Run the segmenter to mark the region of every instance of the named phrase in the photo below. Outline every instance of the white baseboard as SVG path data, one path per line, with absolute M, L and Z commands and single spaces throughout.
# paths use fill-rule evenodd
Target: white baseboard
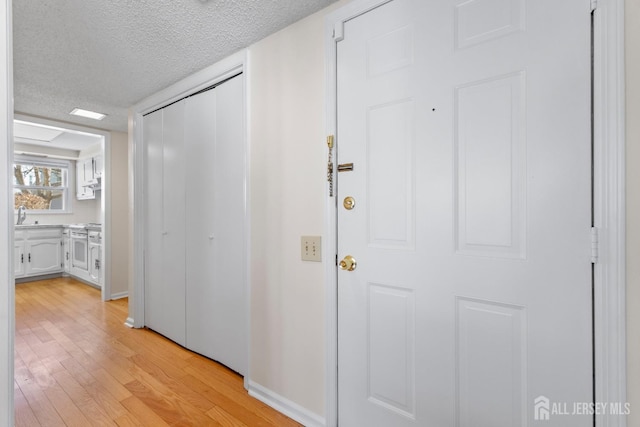
M 326 424 L 324 418 L 312 412 L 296 403 L 291 401 L 264 387 L 250 380 L 248 389 L 249 395 L 259 400 L 307 427 L 324 427 Z
M 124 325 L 130 328 L 134 328 L 134 319 L 130 317 L 128 317 L 125 322 Z
M 128 292 L 126 291 L 123 292 L 115 293 L 110 296 L 110 300 L 115 300 L 125 298 L 129 297 L 128 296 Z

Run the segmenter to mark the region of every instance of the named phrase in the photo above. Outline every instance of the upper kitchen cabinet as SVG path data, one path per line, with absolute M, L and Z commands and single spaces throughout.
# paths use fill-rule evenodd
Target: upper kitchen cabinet
M 101 183 L 103 171 L 103 155 L 97 155 L 89 158 L 79 159 L 76 163 L 76 181 L 77 193 L 76 195 L 78 200 L 95 199 L 95 192 L 101 189 Z

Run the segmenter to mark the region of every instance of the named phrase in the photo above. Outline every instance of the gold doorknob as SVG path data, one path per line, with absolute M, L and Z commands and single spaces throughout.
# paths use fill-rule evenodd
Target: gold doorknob
M 353 271 L 356 269 L 357 263 L 355 259 L 351 255 L 347 255 L 340 261 L 339 265 L 340 269 L 348 271 Z

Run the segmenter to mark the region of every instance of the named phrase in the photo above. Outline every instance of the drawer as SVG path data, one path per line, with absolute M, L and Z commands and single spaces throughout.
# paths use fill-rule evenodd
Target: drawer
M 48 228 L 33 230 L 27 230 L 27 238 L 31 240 L 32 239 L 39 239 L 58 238 L 62 238 L 62 228 Z

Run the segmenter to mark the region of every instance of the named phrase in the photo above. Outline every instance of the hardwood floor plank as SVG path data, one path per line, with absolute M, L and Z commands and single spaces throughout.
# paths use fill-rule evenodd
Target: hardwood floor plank
M 263 418 L 271 424 L 267 425 L 282 426 L 299 426 L 300 424 L 290 419 L 284 415 L 274 410 L 256 399 L 250 398 L 241 386 L 231 386 L 227 383 L 221 382 L 219 378 L 220 374 L 209 370 L 200 370 L 193 367 L 186 367 L 186 371 L 206 384 L 222 395 L 227 397 L 243 406 L 245 410 L 252 412 L 256 415 Z
M 132 415 L 130 414 L 126 414 L 114 420 L 119 427 L 143 427 L 145 426 Z
M 270 421 L 262 417 L 255 413 L 247 407 L 248 405 L 240 403 L 236 400 L 231 398 L 206 384 L 193 376 L 189 375 L 183 379 L 184 384 L 201 394 L 211 401 L 217 406 L 223 408 L 230 414 L 240 421 L 251 427 L 266 427 L 275 425 Z
M 210 420 L 205 414 L 166 386 L 142 371 L 138 372 L 140 379 L 125 385 L 132 394 L 137 397 L 164 419 L 168 423 L 172 425 L 179 423 L 190 422 L 194 425 L 217 425 Z
M 72 400 L 58 384 L 54 383 L 53 385 L 46 388 L 43 391 L 60 416 L 64 421 L 65 425 L 69 427 L 85 427 L 91 425 L 90 421 L 85 417 L 80 409 L 76 406 Z
M 185 385 L 182 380 L 187 374 L 183 372 L 179 377 L 172 377 L 166 374 L 165 367 L 161 368 L 157 366 L 148 359 L 141 357 L 134 357 L 133 360 L 137 366 L 159 382 L 166 386 L 170 390 L 180 396 L 186 401 L 203 412 L 205 412 L 214 407 L 214 403 L 201 394 Z M 142 380 L 147 379 L 143 377 Z
M 119 401 L 126 399 L 133 395 L 126 389 L 126 387 L 115 378 L 108 372 L 104 368 L 99 368 L 92 372 L 92 374 L 109 393 L 115 398 Z
M 20 389 L 16 382 L 14 382 L 14 402 L 16 415 L 15 420 L 15 427 L 41 427 L 27 400 Z
M 275 427 L 299 426 L 300 425 L 247 394 L 240 375 L 217 363 L 184 348 L 148 329 L 130 329 L 123 324 L 128 315 L 127 299 L 105 302 L 100 301 L 100 291 L 68 278 L 60 278 L 16 285 L 15 384 L 16 426 L 39 427 L 104 425 L 121 426 L 196 426 Z
M 222 426 L 227 427 L 248 427 L 248 425 L 240 421 L 220 407 L 217 406 L 207 412 L 207 415 L 218 422 L 220 422 Z
M 56 427 L 66 425 L 54 407 L 48 399 L 41 388 L 37 385 L 30 371 L 25 365 L 15 369 L 14 377 L 23 395 L 27 401 L 32 412 L 42 426 L 52 426 Z M 21 418 L 21 414 L 16 414 L 16 419 Z M 23 407 L 16 407 L 17 411 Z
M 144 426 L 171 426 L 163 420 L 152 408 L 148 406 L 135 396 L 133 395 L 128 398 L 121 401 L 122 405 L 126 407 Z
M 101 425 L 99 426 L 116 425 L 113 421 L 97 403 L 81 384 L 77 382 L 70 373 L 66 371 L 57 372 L 53 374 L 56 381 L 88 420 L 90 420 L 91 425 Z

